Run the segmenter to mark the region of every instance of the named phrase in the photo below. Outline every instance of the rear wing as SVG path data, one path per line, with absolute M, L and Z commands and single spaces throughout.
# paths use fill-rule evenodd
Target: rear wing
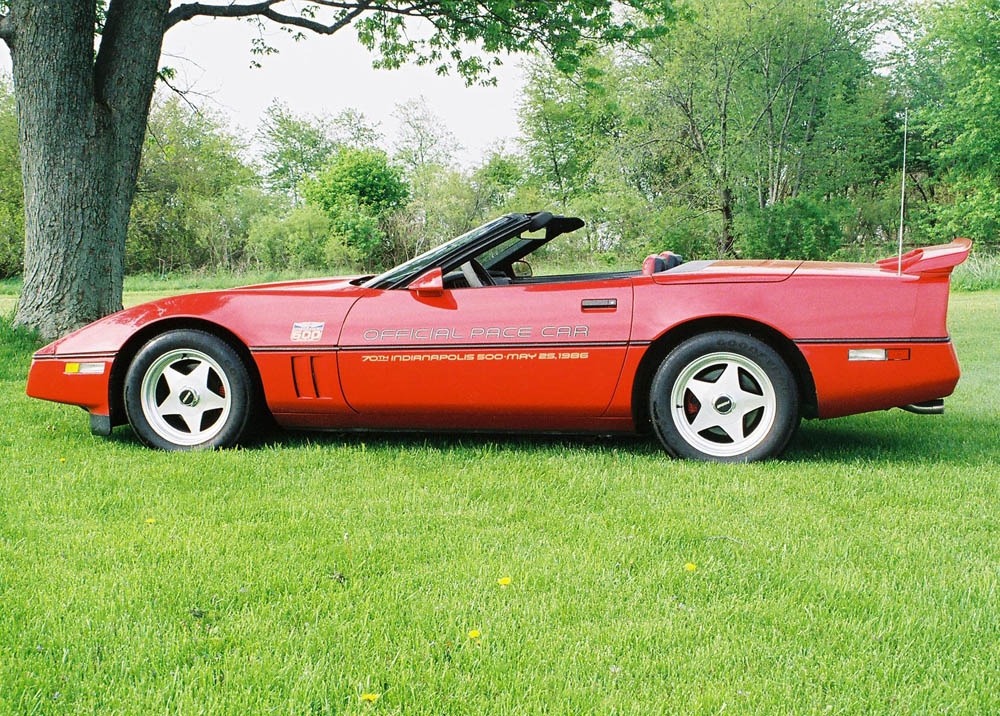
M 882 269 L 911 275 L 926 274 L 949 275 L 955 267 L 966 260 L 971 250 L 972 240 L 965 238 L 957 238 L 950 243 L 914 249 L 902 255 L 883 259 L 875 263 Z

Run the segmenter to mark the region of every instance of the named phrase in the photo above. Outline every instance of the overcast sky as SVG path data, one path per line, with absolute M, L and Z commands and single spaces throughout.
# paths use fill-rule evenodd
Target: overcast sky
M 208 95 L 194 99 L 229 115 L 232 124 L 252 133 L 264 109 L 277 97 L 297 112 L 332 115 L 347 107 L 355 107 L 380 124 L 390 143 L 397 127 L 393 117 L 395 104 L 423 95 L 465 149 L 459 157 L 464 163 L 475 161 L 492 143 L 518 135 L 516 106 L 523 79 L 518 58 L 511 58 L 497 71 L 498 86 L 468 88 L 457 76 L 439 77 L 432 69 L 407 66 L 397 70 L 376 70 L 371 67 L 371 55 L 357 41 L 352 30 L 346 29 L 330 37 L 309 36 L 296 43 L 285 33 L 274 31 L 267 36 L 280 54 L 259 58 L 264 68 L 251 70 L 250 39 L 256 31 L 249 23 L 230 19 L 197 19 L 177 25 L 166 34 L 162 64 L 178 70 L 177 85 Z M 10 74 L 10 58 L 5 45 L 0 54 L 0 72 Z

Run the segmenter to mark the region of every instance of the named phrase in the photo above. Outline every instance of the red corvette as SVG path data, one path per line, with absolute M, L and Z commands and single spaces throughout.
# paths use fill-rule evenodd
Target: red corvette
M 938 413 L 959 379 L 959 368 L 946 326 L 950 271 L 968 256 L 972 243 L 963 239 L 870 264 L 787 261 L 684 261 L 670 252 L 649 256 L 640 269 L 631 272 L 534 276 L 525 258 L 559 236 L 582 227 L 582 220 L 543 213 L 506 215 L 379 275 L 285 282 L 168 298 L 118 312 L 46 346 L 35 354 L 26 390 L 30 396 L 81 406 L 89 411 L 92 431 L 104 435 L 127 421 L 143 442 L 165 450 L 230 446 L 267 410 L 281 426 L 316 429 L 400 429 L 627 433 L 652 431 L 672 455 L 722 461 L 749 461 L 777 456 L 803 418 L 827 418 L 896 407 Z

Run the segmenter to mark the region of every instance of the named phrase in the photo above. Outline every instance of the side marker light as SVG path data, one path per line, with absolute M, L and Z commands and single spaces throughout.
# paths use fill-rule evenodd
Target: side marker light
M 101 362 L 78 363 L 74 362 L 65 363 L 64 374 L 75 374 L 88 375 L 103 374 L 105 370 L 105 363 Z
M 848 349 L 848 361 L 889 361 L 910 360 L 910 348 L 892 348 L 888 349 L 868 348 L 861 349 Z
M 848 361 L 883 361 L 887 360 L 887 353 L 886 349 L 872 349 L 867 348 L 863 349 L 848 349 Z

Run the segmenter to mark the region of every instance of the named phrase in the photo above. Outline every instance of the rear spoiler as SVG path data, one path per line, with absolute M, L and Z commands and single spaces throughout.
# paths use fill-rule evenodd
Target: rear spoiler
M 944 275 L 950 274 L 955 267 L 965 261 L 971 251 L 972 241 L 966 238 L 957 238 L 950 243 L 914 249 L 900 256 L 895 256 L 879 260 L 875 263 L 883 270 L 896 271 L 910 275 L 925 274 L 933 274 Z

